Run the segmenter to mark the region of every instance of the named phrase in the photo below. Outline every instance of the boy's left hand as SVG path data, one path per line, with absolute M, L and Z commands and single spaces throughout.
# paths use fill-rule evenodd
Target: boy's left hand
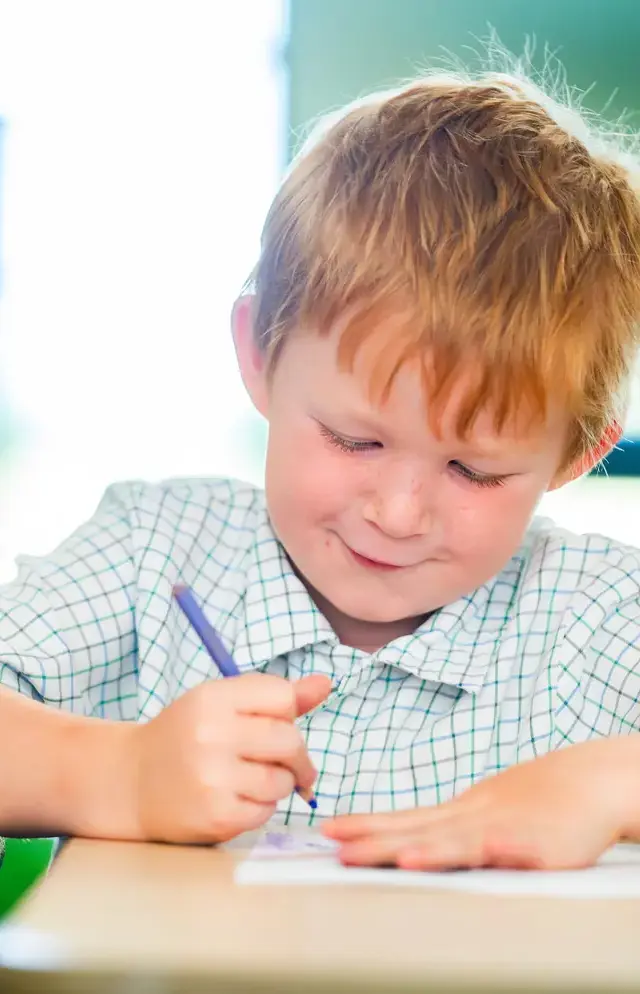
M 486 866 L 537 869 L 579 868 L 592 864 L 609 846 L 624 836 L 635 834 L 640 808 L 640 735 L 603 739 L 561 749 L 537 759 L 510 768 L 479 783 L 452 800 L 438 806 L 371 815 L 341 816 L 324 824 L 324 833 L 341 844 L 340 857 L 345 864 L 394 865 L 406 869 L 429 870 Z

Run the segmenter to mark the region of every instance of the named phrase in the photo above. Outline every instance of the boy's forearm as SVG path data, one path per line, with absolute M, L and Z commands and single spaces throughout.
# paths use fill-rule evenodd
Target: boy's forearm
M 134 724 L 81 717 L 62 712 L 0 688 L 0 835 L 78 835 L 111 838 L 139 838 L 136 814 L 137 782 L 135 739 L 139 728 Z

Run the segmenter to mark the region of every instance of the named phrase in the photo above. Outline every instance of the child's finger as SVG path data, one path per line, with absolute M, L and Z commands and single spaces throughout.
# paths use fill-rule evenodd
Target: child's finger
M 485 865 L 484 850 L 482 835 L 471 831 L 438 836 L 430 839 L 423 836 L 399 846 L 396 855 L 397 866 L 402 869 L 431 871 L 481 867 Z
M 536 844 L 535 833 L 512 825 L 497 833 L 496 828 L 481 820 L 456 818 L 446 827 L 446 831 L 424 830 L 415 841 L 399 849 L 397 855 L 397 865 L 404 869 L 453 869 L 461 867 L 473 867 L 488 866 L 515 869 L 538 869 L 547 868 L 541 858 L 540 846 Z
M 237 780 L 237 794 L 246 799 L 263 804 L 272 804 L 288 796 L 296 788 L 295 780 L 291 772 L 282 766 L 244 761 L 240 761 L 238 765 Z
M 341 861 L 346 865 L 367 865 L 371 866 L 392 865 L 396 864 L 396 857 L 403 847 L 419 844 L 420 835 L 411 833 L 366 836 L 353 841 L 345 842 L 341 847 L 338 854 Z
M 324 823 L 322 830 L 327 836 L 338 841 L 356 839 L 360 837 L 391 833 L 400 833 L 417 829 L 419 826 L 434 823 L 450 817 L 450 808 L 448 803 L 430 809 L 416 808 L 403 811 L 387 812 L 376 814 L 339 816 Z
M 235 802 L 226 813 L 214 815 L 211 819 L 207 830 L 199 831 L 197 839 L 188 841 L 204 841 L 207 837 L 216 842 L 225 842 L 235 837 L 241 833 L 258 829 L 268 822 L 275 812 L 277 804 L 260 802 L 236 795 Z
M 350 865 L 387 865 L 394 864 L 404 869 L 427 870 L 443 870 L 483 865 L 482 835 L 461 826 L 452 825 L 447 831 L 416 831 L 374 836 L 347 843 L 340 850 L 340 859 Z
M 283 719 L 254 715 L 239 715 L 235 729 L 237 753 L 241 758 L 258 762 L 288 764 L 295 762 L 301 749 L 305 749 L 304 739 L 297 727 L 292 723 Z
M 295 693 L 296 705 L 295 704 L 297 716 L 301 716 L 316 707 L 325 700 L 331 691 L 332 687 L 331 681 L 329 677 L 319 674 L 313 674 L 299 680 L 292 684 Z
M 293 684 L 281 677 L 262 673 L 249 673 L 229 680 L 215 681 L 213 686 L 217 695 L 228 694 L 238 713 L 249 714 L 260 714 L 292 721 L 296 718 L 296 695 Z
M 242 759 L 263 764 L 279 765 L 292 773 L 295 782 L 294 786 L 301 788 L 310 788 L 317 778 L 317 771 L 310 759 L 302 735 L 293 724 L 282 719 L 272 718 L 255 715 L 247 716 L 240 715 L 238 719 L 237 730 L 237 752 Z

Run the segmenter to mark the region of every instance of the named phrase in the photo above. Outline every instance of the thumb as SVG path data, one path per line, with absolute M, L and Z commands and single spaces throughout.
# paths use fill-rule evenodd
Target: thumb
M 296 696 L 296 712 L 298 716 L 304 714 L 320 704 L 329 694 L 332 688 L 331 680 L 327 677 L 319 674 L 315 674 L 303 678 L 297 681 L 293 685 Z

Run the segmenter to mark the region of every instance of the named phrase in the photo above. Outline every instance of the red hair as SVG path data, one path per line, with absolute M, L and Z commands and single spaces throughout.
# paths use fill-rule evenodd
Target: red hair
M 482 409 L 491 407 L 497 431 L 524 409 L 544 419 L 551 404 L 563 404 L 572 422 L 565 463 L 579 459 L 598 444 L 617 416 L 637 346 L 640 309 L 640 202 L 629 170 L 610 141 L 590 147 L 584 120 L 570 111 L 584 133 L 579 138 L 558 120 L 542 91 L 509 77 L 486 75 L 478 79 L 426 77 L 391 93 L 379 94 L 350 108 L 312 139 L 295 161 L 270 210 L 263 232 L 261 256 L 253 277 L 255 334 L 273 364 L 288 336 L 303 328 L 323 333 L 348 314 L 338 353 L 345 368 L 353 368 L 356 354 L 375 331 L 384 343 L 372 374 L 371 391 L 382 400 L 405 362 L 421 364 L 430 415 L 437 420 L 461 371 L 471 380 L 457 414 L 457 429 L 464 438 Z

